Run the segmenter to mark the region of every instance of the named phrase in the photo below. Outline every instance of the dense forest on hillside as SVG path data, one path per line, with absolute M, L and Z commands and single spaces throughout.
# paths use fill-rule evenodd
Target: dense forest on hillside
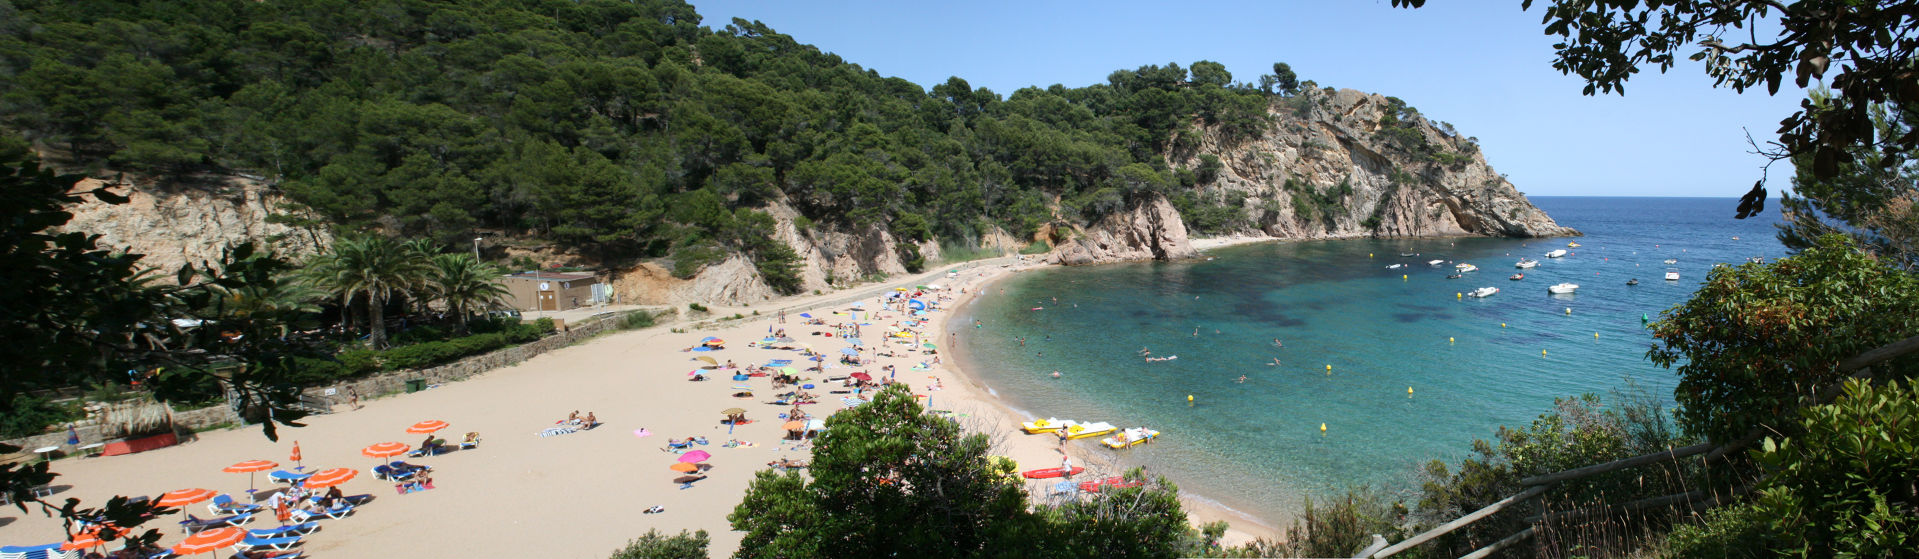
M 127 171 L 164 179 L 215 171 L 262 177 L 336 225 L 382 225 L 389 233 L 457 240 L 479 229 L 500 229 L 559 242 L 600 258 L 671 257 L 704 261 L 735 250 L 752 254 L 777 288 L 792 250 L 762 234 L 774 222 L 759 209 L 781 198 L 818 226 L 851 231 L 885 225 L 900 241 L 974 239 L 996 227 L 1027 236 L 1055 219 L 1081 223 L 1124 208 L 1151 193 L 1167 194 L 1186 211 L 1205 211 L 1179 191 L 1206 181 L 1206 169 L 1169 170 L 1164 157 L 1196 141 L 1179 133 L 1207 125 L 1248 137 L 1265 129 L 1268 106 L 1298 89 L 1297 77 L 1282 63 L 1252 84 L 1237 82 L 1221 64 L 1204 61 L 1115 71 L 1103 85 L 1020 89 L 1007 97 L 956 78 L 927 88 L 863 68 L 751 21 L 706 28 L 691 6 L 674 0 L 445 2 L 430 0 L 334 1 L 54 2 L 13 0 L 0 10 L 0 151 L 38 147 L 77 169 Z

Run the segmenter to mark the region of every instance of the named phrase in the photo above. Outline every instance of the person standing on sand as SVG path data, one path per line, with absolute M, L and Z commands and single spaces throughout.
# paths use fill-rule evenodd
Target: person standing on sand
M 359 396 L 357 392 L 357 388 L 348 386 L 349 402 L 354 410 L 358 410 L 363 407 L 359 402 Z
M 1073 467 L 1070 455 L 1062 453 L 1062 477 L 1071 479 L 1070 478 L 1073 474 Z

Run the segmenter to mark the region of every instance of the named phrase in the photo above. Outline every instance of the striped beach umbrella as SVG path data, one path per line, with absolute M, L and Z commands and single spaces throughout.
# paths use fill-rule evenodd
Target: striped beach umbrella
M 304 486 L 311 489 L 318 488 L 324 488 L 339 485 L 357 476 L 358 471 L 350 468 L 333 468 L 318 472 L 311 477 L 304 481 Z
M 406 453 L 410 448 L 408 445 L 397 442 L 382 442 L 363 448 L 362 453 L 366 456 L 378 459 L 382 459 Z
M 215 496 L 216 492 L 207 489 L 191 488 L 167 492 L 159 497 L 154 503 L 159 506 L 170 507 L 180 507 L 209 500 Z
M 104 531 L 108 537 L 116 537 L 121 533 L 117 529 L 109 525 L 100 525 L 85 530 L 73 536 L 61 546 L 61 550 L 76 550 L 92 548 L 104 545 L 105 541 L 101 538 Z
M 406 432 L 414 434 L 426 434 L 435 432 L 444 429 L 450 425 L 447 422 L 439 420 L 426 420 L 415 424 L 406 429 Z
M 249 493 L 254 492 L 254 473 L 278 467 L 278 463 L 265 460 L 249 460 L 234 464 L 222 469 L 222 472 L 231 473 L 249 473 Z
M 218 549 L 233 546 L 245 539 L 247 532 L 239 528 L 230 526 L 214 529 L 204 530 L 190 535 L 180 543 L 170 548 L 174 553 L 180 555 L 192 555 L 217 551 Z

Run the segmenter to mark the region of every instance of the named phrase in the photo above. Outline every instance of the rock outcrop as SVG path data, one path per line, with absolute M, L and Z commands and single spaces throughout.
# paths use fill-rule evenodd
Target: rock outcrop
M 1577 231 L 1562 227 L 1528 201 L 1513 184 L 1489 166 L 1474 141 L 1414 113 L 1397 109 L 1389 97 L 1350 90 L 1307 90 L 1271 105 L 1272 126 L 1263 134 L 1250 139 L 1234 138 L 1218 127 L 1202 127 L 1198 138 L 1182 139 L 1196 148 L 1167 156 L 1174 166 L 1198 171 L 1209 154 L 1221 163 L 1212 182 L 1199 186 L 1201 200 L 1240 200 L 1247 231 L 1229 231 L 1292 239 L 1359 237 L 1495 236 L 1538 237 L 1578 235 Z
M 109 190 L 129 197 L 127 204 L 108 204 L 87 197 L 85 202 L 68 208 L 75 216 L 63 229 L 101 235 L 100 245 L 121 248 L 144 255 L 141 264 L 164 271 L 176 270 L 185 263 L 217 262 L 227 246 L 251 241 L 265 243 L 284 256 L 298 258 L 324 250 L 333 240 L 325 230 L 300 229 L 277 223 L 268 223 L 268 216 L 280 211 L 284 197 L 255 181 L 235 177 L 217 185 L 167 189 L 138 187 L 121 182 Z M 75 191 L 92 190 L 105 182 L 88 178 L 75 186 Z
M 1067 265 L 1082 265 L 1106 262 L 1141 260 L 1171 260 L 1188 258 L 1197 254 L 1188 241 L 1186 228 L 1177 210 L 1162 196 L 1154 195 L 1151 199 L 1134 204 L 1129 210 L 1106 216 L 1096 223 L 1080 231 L 1070 239 L 1056 246 L 1054 251 L 1056 262 Z

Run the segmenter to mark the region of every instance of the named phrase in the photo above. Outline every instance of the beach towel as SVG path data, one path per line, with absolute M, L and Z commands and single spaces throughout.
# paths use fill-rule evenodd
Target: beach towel
M 844 406 L 848 408 L 856 407 L 865 403 L 867 401 L 849 397 L 841 399 Z
M 579 431 L 579 426 L 575 425 L 562 425 L 549 428 L 536 434 L 540 437 L 547 437 L 573 433 Z

